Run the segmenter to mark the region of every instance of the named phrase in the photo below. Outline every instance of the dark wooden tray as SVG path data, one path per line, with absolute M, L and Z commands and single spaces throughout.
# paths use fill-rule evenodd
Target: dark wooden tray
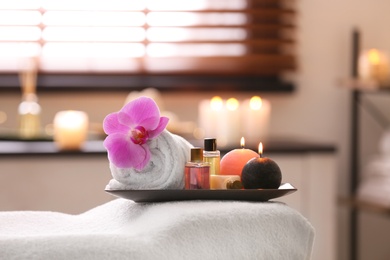
M 284 196 L 297 191 L 295 187 L 288 183 L 284 183 L 277 189 L 246 189 L 236 190 L 232 189 L 228 190 L 159 190 L 104 190 L 107 192 L 115 196 L 135 201 L 136 202 L 156 202 L 173 201 L 196 200 L 225 200 L 248 201 L 268 201 L 268 200 Z

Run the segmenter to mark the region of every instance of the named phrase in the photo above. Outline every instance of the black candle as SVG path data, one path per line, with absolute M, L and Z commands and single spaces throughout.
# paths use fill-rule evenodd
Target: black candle
M 276 162 L 269 158 L 262 158 L 262 142 L 259 145 L 259 151 L 260 157 L 254 158 L 248 161 L 244 167 L 241 176 L 242 184 L 245 189 L 278 189 L 281 183 L 282 178 L 282 174 L 280 169 Z

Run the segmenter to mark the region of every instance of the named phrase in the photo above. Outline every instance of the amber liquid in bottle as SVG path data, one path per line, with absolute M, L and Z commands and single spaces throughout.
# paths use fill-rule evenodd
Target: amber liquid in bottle
M 220 157 L 219 152 L 217 156 L 209 153 L 211 152 L 206 153 L 204 155 L 204 162 L 208 163 L 210 166 L 210 175 L 218 175 L 220 171 Z
M 205 163 L 206 161 L 210 166 L 210 175 L 219 175 L 220 171 L 220 152 L 217 148 L 217 143 L 215 138 L 205 138 L 204 143 L 203 159 Z

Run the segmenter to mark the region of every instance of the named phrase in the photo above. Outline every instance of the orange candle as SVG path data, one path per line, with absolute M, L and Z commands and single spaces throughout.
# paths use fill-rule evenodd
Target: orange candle
M 242 170 L 245 165 L 250 159 L 259 157 L 259 154 L 253 151 L 254 150 L 246 149 L 244 148 L 245 144 L 245 140 L 242 136 L 241 141 L 241 149 L 235 149 L 229 152 L 224 156 L 222 158 L 220 162 L 220 174 L 223 175 L 237 175 L 241 176 L 241 174 Z

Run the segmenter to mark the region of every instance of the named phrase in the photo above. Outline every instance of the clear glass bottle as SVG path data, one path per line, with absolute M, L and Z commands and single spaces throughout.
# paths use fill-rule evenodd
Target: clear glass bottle
M 220 152 L 217 148 L 217 143 L 216 138 L 205 138 L 204 141 L 204 148 L 203 155 L 204 161 L 210 164 L 210 175 L 218 175 L 220 172 Z
M 19 133 L 21 138 L 27 139 L 31 139 L 39 137 L 41 131 L 40 118 L 41 111 L 41 107 L 38 102 L 36 91 L 37 65 L 35 59 L 31 58 L 26 60 L 23 69 L 20 73 L 20 79 L 22 94 L 22 100 L 18 107 L 19 123 Z
M 18 109 L 19 119 L 19 129 L 20 137 L 26 139 L 35 138 L 39 136 L 41 127 L 40 123 L 40 119 L 41 107 L 37 101 L 37 98 L 35 94 L 28 94 L 24 96 L 23 101 L 19 105 Z
M 210 174 L 210 165 L 203 161 L 203 149 L 197 147 L 191 149 L 191 161 L 187 162 L 185 166 L 185 189 L 210 189 L 210 182 L 209 178 Z

